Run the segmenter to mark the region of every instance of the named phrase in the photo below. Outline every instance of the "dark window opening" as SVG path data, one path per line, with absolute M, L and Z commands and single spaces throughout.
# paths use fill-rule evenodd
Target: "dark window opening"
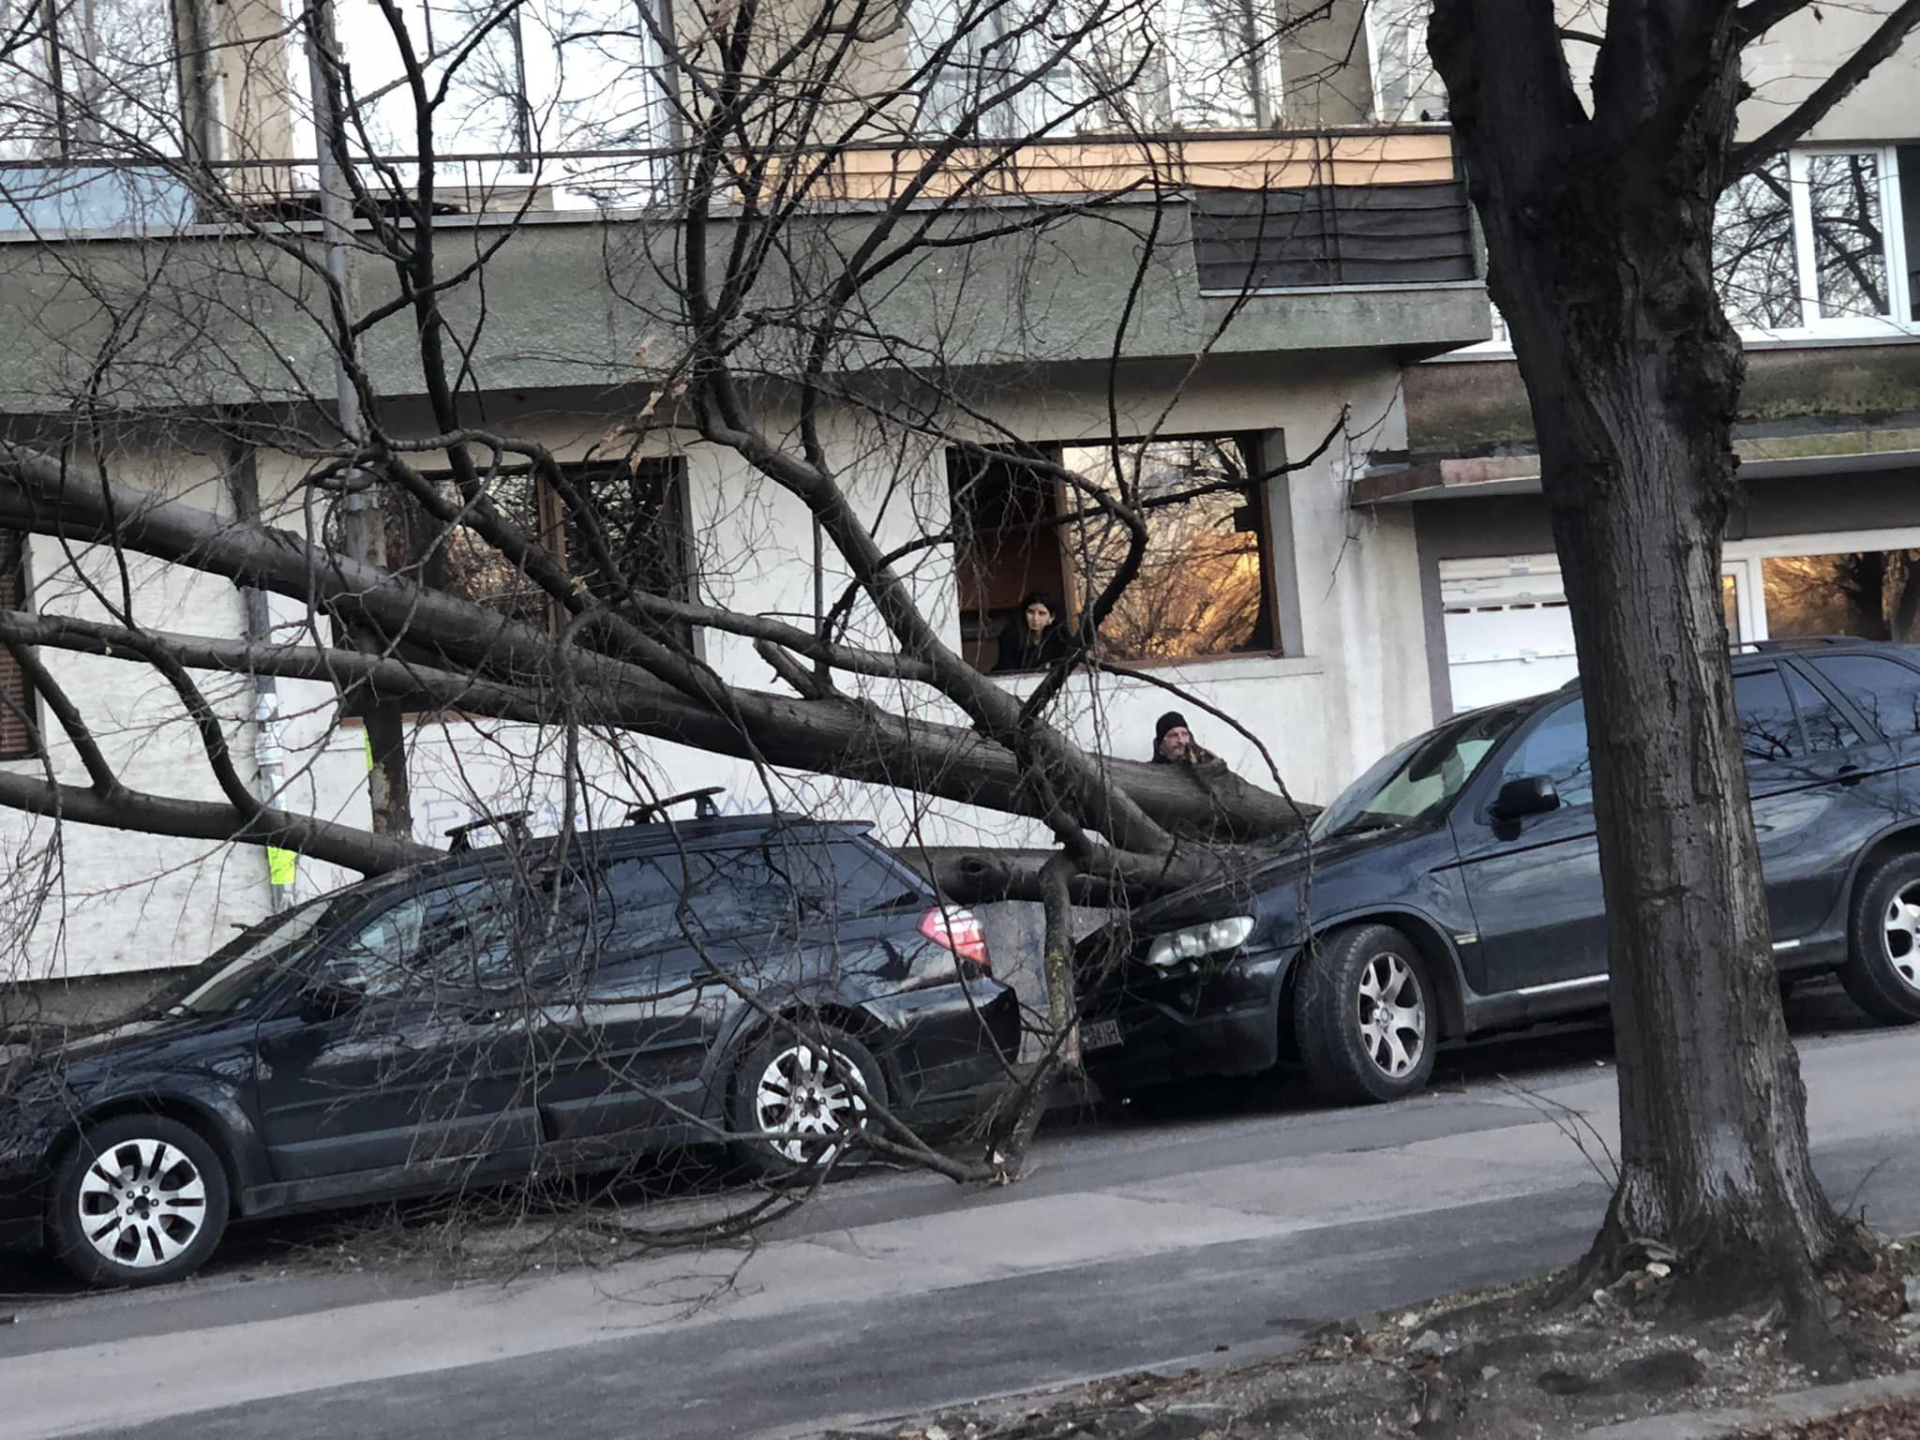
M 10 651 L 0 648 L 0 760 L 31 758 L 38 753 L 33 739 L 37 720 L 35 695 L 26 675 Z M 6 609 L 20 611 L 26 608 L 27 591 L 25 570 L 26 537 L 18 531 L 0 529 L 0 597 Z
M 524 469 L 499 471 L 485 479 L 487 494 L 501 511 L 597 598 L 617 605 L 627 591 L 685 602 L 694 598 L 691 535 L 684 465 L 677 457 L 563 466 L 565 476 L 582 502 L 586 513 L 570 508 L 558 490 Z M 445 527 L 410 498 L 387 510 L 388 549 L 394 566 L 426 586 L 485 606 L 519 622 L 557 627 L 558 607 L 534 578 L 467 526 Z M 689 624 L 629 613 L 629 617 L 661 639 L 690 649 L 694 638 Z M 437 477 L 448 501 L 460 499 L 450 477 Z
M 1103 496 L 1141 515 L 1149 532 L 1139 571 L 1101 627 L 1097 642 L 1102 658 L 1119 662 L 1194 659 L 1252 652 L 1273 653 L 1279 646 L 1266 484 L 1257 440 L 1249 435 L 1039 446 L 1001 458 L 952 452 L 949 459 L 963 647 L 970 662 L 981 670 L 1033 668 L 1002 662 L 1000 639 L 1024 622 L 1023 599 L 1036 590 L 1051 596 L 1056 619 L 1070 629 L 1118 573 L 1132 539 L 1129 526 L 1100 505 Z M 1023 452 L 1078 475 L 1088 491 L 1018 461 Z

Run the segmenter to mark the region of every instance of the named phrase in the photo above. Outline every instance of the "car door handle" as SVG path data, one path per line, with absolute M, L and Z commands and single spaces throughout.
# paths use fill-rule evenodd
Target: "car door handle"
M 1861 767 L 1851 764 L 1847 764 L 1840 767 L 1834 777 L 1840 785 L 1847 786 L 1856 785 L 1866 778 L 1866 773 Z

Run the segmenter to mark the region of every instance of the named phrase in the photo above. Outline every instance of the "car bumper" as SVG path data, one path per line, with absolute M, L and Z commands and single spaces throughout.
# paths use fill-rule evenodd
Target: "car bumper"
M 908 1114 L 923 1117 L 967 1112 L 984 1103 L 1005 1082 L 1008 1064 L 1017 1058 L 1020 1042 L 1020 1019 L 1017 995 L 1005 985 L 990 979 L 978 979 L 901 993 L 868 1003 L 863 1008 L 888 1036 L 882 1057 L 897 1104 Z
M 1279 1060 L 1279 1007 L 1285 979 L 1298 949 L 1245 953 L 1212 971 L 1191 977 L 1145 978 L 1139 988 L 1096 994 L 1082 1009 L 1082 1044 L 1102 1021 L 1118 1026 L 1119 1043 L 1082 1049 L 1085 1070 L 1104 1092 L 1117 1093 L 1189 1078 L 1251 1074 L 1272 1068 Z

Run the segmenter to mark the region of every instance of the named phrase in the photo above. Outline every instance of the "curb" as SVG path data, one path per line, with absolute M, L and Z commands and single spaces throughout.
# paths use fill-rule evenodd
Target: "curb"
M 1920 1396 L 1920 1373 L 1911 1372 L 1837 1385 L 1820 1387 L 1779 1395 L 1748 1407 L 1655 1416 L 1583 1431 L 1574 1440 L 1716 1440 L 1745 1431 L 1825 1419 L 1865 1405 Z

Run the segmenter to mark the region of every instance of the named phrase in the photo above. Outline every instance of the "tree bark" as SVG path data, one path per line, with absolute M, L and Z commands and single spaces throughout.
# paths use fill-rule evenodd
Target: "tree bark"
M 545 630 L 504 620 L 497 613 L 311 546 L 295 533 L 242 522 L 89 474 L 23 447 L 0 441 L 0 522 L 81 542 L 113 544 L 313 604 L 344 618 L 371 623 L 382 635 L 438 662 L 372 657 L 344 648 L 253 646 L 208 637 L 160 636 L 188 666 L 370 685 L 382 698 L 423 708 L 446 708 L 523 720 L 605 726 L 740 758 L 906 789 L 1010 813 L 1035 815 L 1044 809 L 1015 754 L 966 727 L 900 717 L 852 699 L 806 700 L 733 686 L 725 713 L 706 706 L 636 665 L 557 642 Z M 1294 835 L 1311 811 L 1229 773 L 1200 782 L 1188 769 L 1102 757 L 1103 774 L 1153 821 L 1176 836 L 1208 841 L 1265 841 Z M 8 619 L 9 630 L 27 643 L 113 654 L 113 626 L 24 613 Z M 569 711 L 561 697 L 581 697 Z M 369 852 L 370 864 L 391 852 Z
M 1732 427 L 1744 366 L 1741 344 L 1722 314 L 1711 274 L 1712 211 L 1726 172 L 1740 87 L 1738 35 L 1726 6 L 1700 0 L 1611 15 L 1588 114 L 1571 85 L 1549 10 L 1519 0 L 1439 0 L 1431 37 L 1485 227 L 1494 295 L 1508 322 L 1533 409 L 1543 480 L 1580 658 L 1591 752 L 1619 1065 L 1622 1175 L 1605 1225 L 1575 1284 L 1605 1283 L 1630 1260 L 1632 1240 L 1654 1238 L 1681 1254 L 1678 1294 L 1693 1306 L 1719 1310 L 1775 1294 L 1785 1300 L 1803 1353 L 1826 1363 L 1836 1358 L 1815 1277 L 1839 1254 L 1844 1230 L 1812 1173 L 1799 1068 L 1781 1013 L 1759 862 L 1735 720 L 1719 577 L 1722 534 L 1734 486 Z

